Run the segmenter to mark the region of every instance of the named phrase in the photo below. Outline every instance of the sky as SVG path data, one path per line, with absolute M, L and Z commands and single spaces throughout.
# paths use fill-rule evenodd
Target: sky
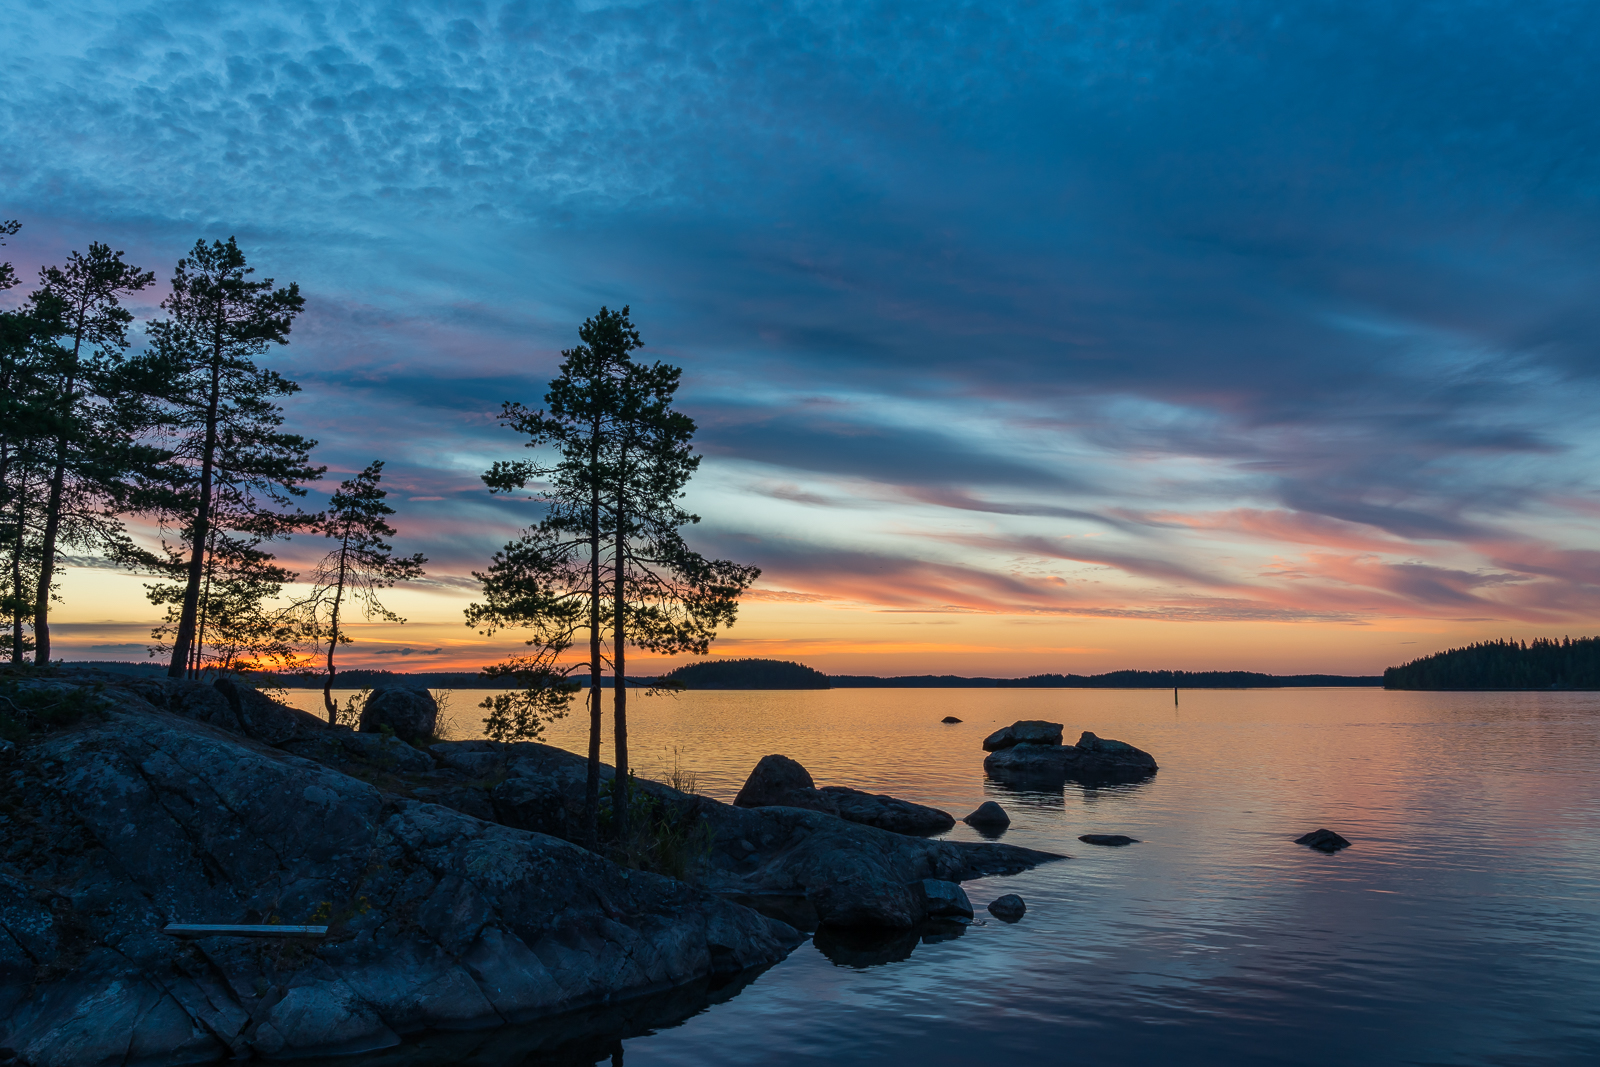
M 0 3 L 7 39 L 0 77 L 0 215 L 24 224 L 3 252 L 25 277 L 98 239 L 165 278 L 194 240 L 236 237 L 261 275 L 298 283 L 308 302 L 288 345 L 265 360 L 303 385 L 287 412 L 331 471 L 311 503 L 374 458 L 384 458 L 403 550 L 428 554 L 430 581 L 394 592 L 406 625 L 358 624 L 346 663 L 414 670 L 476 667 L 516 647 L 516 635 L 479 636 L 461 621 L 489 555 L 535 513 L 530 503 L 488 496 L 478 475 L 520 445 L 493 417 L 505 399 L 536 404 L 578 325 L 602 305 L 630 307 L 652 358 L 680 364 L 704 462 L 689 494 L 697 549 L 761 567 L 762 577 L 713 654 L 791 658 L 833 673 L 1083 674 L 1123 668 L 1363 673 L 1481 638 L 1599 631 L 1600 271 L 1600 8 L 1580 2 L 1421 2 L 637 3 Z M 83 561 L 66 572 L 56 640 L 69 658 L 142 658 L 153 618 L 140 579 Z M 279 554 L 303 569 L 326 547 L 296 539 Z M 135 309 L 157 316 L 158 288 Z

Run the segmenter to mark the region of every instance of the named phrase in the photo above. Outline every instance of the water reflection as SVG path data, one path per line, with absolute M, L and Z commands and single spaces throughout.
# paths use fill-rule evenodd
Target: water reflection
M 340 1057 L 328 1062 L 346 1067 L 586 1067 L 606 1063 L 622 1065 L 624 1054 L 623 1040 L 674 1027 L 711 1007 L 734 999 L 768 968 L 755 968 L 728 979 L 699 981 L 664 992 L 491 1031 L 431 1033 L 393 1049 L 365 1057 Z
M 860 970 L 905 961 L 921 943 L 931 945 L 955 940 L 965 935 L 969 924 L 953 919 L 929 919 L 907 930 L 895 931 L 821 928 L 813 937 L 813 945 L 835 965 Z

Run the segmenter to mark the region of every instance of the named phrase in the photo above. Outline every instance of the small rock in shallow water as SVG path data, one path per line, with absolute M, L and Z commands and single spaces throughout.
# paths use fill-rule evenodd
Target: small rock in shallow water
M 1138 839 L 1134 839 L 1125 835 L 1113 834 L 1088 834 L 1080 835 L 1079 840 L 1090 844 L 1108 846 L 1123 846 L 1138 842 Z
M 1321 851 L 1333 853 L 1352 844 L 1340 835 L 1324 827 L 1295 839 L 1295 843 L 1302 844 Z
M 987 910 L 994 916 L 1004 922 L 1015 923 L 1023 917 L 1026 911 L 1026 905 L 1022 898 L 1015 894 L 1007 894 L 998 898 L 987 906 Z
M 960 718 L 953 716 L 946 716 L 940 721 L 945 724 L 957 724 L 963 722 Z
M 1002 828 L 1009 826 L 1011 820 L 1003 808 L 997 803 L 993 801 L 985 801 L 976 810 L 962 820 L 973 827 Z

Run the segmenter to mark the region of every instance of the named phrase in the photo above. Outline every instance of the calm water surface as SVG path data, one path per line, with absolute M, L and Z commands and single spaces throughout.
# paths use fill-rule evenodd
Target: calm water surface
M 675 760 L 698 775 L 700 792 L 730 800 L 758 758 L 776 751 L 800 760 L 818 781 L 889 793 L 963 815 L 987 798 L 1000 802 L 1014 818 L 1005 841 L 1074 857 L 1013 877 L 966 883 L 975 906 L 1014 891 L 1030 906 L 1020 925 L 980 922 L 958 939 L 919 945 L 907 960 L 868 967 L 838 965 L 808 943 L 737 996 L 672 1028 L 623 1042 L 627 1065 L 1097 1063 L 1276 1064 L 1600 1064 L 1600 693 L 1428 694 L 1359 690 L 1188 691 L 1174 709 L 1170 690 L 839 690 L 814 692 L 700 692 L 630 701 L 631 756 L 641 775 L 656 777 Z M 1146 784 L 1019 793 L 983 775 L 981 737 L 1020 718 L 1044 718 L 1133 743 L 1153 753 L 1163 769 Z M 1292 844 L 1293 837 L 1325 825 L 1355 845 L 1331 857 Z M 457 691 L 451 711 L 458 737 L 476 736 L 478 692 Z M 575 718 L 552 727 L 548 742 L 582 752 L 584 726 Z M 1127 833 L 1142 843 L 1117 850 L 1077 842 L 1087 832 Z M 309 708 L 320 694 L 298 692 L 295 699 Z M 977 839 L 963 824 L 950 836 Z

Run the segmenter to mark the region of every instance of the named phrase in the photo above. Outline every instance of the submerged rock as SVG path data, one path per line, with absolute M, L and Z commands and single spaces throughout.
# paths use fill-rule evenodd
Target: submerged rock
M 368 697 L 361 714 L 359 730 L 365 734 L 380 733 L 385 727 L 406 743 L 420 743 L 433 737 L 437 729 L 438 708 L 435 699 L 427 690 L 396 686 L 376 688 Z
M 1038 720 L 1019 721 L 988 736 L 983 742 L 984 751 L 999 751 L 1020 744 L 1061 745 L 1064 725 Z
M 1026 914 L 1026 905 L 1022 898 L 1015 894 L 1006 894 L 996 899 L 987 906 L 989 913 L 1004 922 L 1016 923 Z
M 1332 853 L 1350 846 L 1350 842 L 1337 833 L 1325 828 L 1321 828 L 1297 838 L 1294 842 L 1328 853 Z
M 946 716 L 940 721 L 945 724 L 958 724 L 964 722 L 960 718 L 953 716 Z
M 991 829 L 1004 829 L 1010 825 L 1011 820 L 1001 805 L 993 801 L 986 801 L 961 821 L 976 828 Z
M 955 819 L 946 812 L 883 795 L 876 795 L 841 786 L 815 787 L 812 777 L 798 762 L 781 755 L 769 755 L 760 760 L 735 799 L 735 805 L 747 808 L 786 806 L 826 812 L 846 820 L 900 833 L 919 836 L 941 833 L 953 827 Z
M 1159 768 L 1151 755 L 1124 742 L 1100 738 L 1086 730 L 1075 746 L 1026 742 L 1016 743 L 992 752 L 984 761 L 985 771 L 997 776 L 1070 778 L 1089 781 L 1122 781 L 1135 780 L 1155 773 Z
M 1078 840 L 1094 845 L 1118 847 L 1138 843 L 1138 839 L 1134 839 L 1125 835 L 1115 834 L 1086 834 L 1079 836 Z

